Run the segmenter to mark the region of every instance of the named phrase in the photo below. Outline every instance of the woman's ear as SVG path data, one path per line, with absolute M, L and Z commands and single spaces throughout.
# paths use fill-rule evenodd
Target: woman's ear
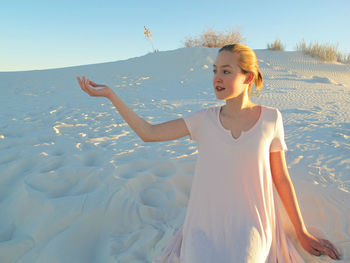
M 250 73 L 247 73 L 247 76 L 245 81 L 244 84 L 250 84 L 250 83 L 253 79 L 254 78 L 254 74 L 252 72 L 248 72 Z

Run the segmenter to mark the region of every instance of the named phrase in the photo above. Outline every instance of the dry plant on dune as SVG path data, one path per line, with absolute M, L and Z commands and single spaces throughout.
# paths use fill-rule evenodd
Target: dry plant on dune
M 201 35 L 196 37 L 187 37 L 184 43 L 185 47 L 191 47 L 196 46 L 212 48 L 220 48 L 228 44 L 241 43 L 245 41 L 246 40 L 241 34 L 238 28 L 237 30 L 231 29 L 231 30 L 215 32 L 215 31 L 209 28 L 208 29 L 203 31 Z
M 322 44 L 310 42 L 309 45 L 306 44 L 304 38 L 300 43 L 296 45 L 296 49 L 312 56 L 321 58 L 323 61 L 327 61 L 331 62 L 335 61 L 340 62 L 350 63 L 350 53 L 347 55 L 342 53 L 338 51 L 338 43 L 335 47 L 335 45 L 327 44 Z
M 278 39 L 277 39 L 272 43 L 267 45 L 267 48 L 270 50 L 283 51 L 285 48 L 281 41 Z
M 151 43 L 153 50 L 153 52 L 158 52 L 158 50 L 154 48 L 152 38 L 153 36 L 150 30 L 150 29 L 145 26 L 144 25 L 145 33 L 144 31 L 145 38 L 149 40 Z

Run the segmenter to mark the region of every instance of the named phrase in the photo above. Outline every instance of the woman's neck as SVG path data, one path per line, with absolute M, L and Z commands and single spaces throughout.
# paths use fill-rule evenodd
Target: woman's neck
M 252 110 L 257 104 L 253 103 L 250 99 L 248 95 L 248 94 L 243 93 L 242 95 L 237 97 L 226 100 L 226 104 L 222 109 L 222 111 L 225 116 L 232 117 L 236 117 L 246 113 L 248 110 L 248 112 Z

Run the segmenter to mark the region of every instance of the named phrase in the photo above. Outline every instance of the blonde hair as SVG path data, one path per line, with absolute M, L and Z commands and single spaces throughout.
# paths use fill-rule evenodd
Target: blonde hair
M 248 87 L 248 94 L 250 95 L 253 84 L 255 84 L 256 91 L 257 90 L 262 90 L 263 88 L 263 76 L 259 68 L 257 57 L 254 51 L 250 48 L 242 44 L 228 44 L 230 45 L 226 45 L 219 49 L 218 53 L 222 52 L 223 51 L 230 51 L 239 55 L 239 60 L 238 65 L 241 69 L 244 74 L 247 73 L 253 73 L 254 77 L 252 81 L 250 83 Z

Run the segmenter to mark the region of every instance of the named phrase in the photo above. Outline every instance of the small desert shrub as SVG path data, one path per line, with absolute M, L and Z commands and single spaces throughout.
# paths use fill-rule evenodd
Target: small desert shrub
M 152 40 L 153 36 L 150 30 L 150 29 L 145 26 L 144 25 L 145 33 L 144 31 L 145 38 L 149 40 L 152 46 L 153 50 L 153 52 L 159 52 L 159 50 L 154 48 L 153 42 Z
M 324 44 L 314 43 L 310 42 L 309 45 L 306 44 L 304 38 L 300 43 L 296 45 L 296 49 L 312 56 L 318 57 L 325 61 L 330 61 L 330 62 L 334 61 L 341 62 L 350 62 L 350 53 L 347 55 L 342 53 L 338 51 L 338 45 Z
M 224 46 L 224 45 L 236 43 L 243 43 L 246 39 L 242 37 L 241 33 L 240 33 L 239 29 L 237 30 L 232 29 L 227 31 L 224 31 L 216 32 L 209 28 L 209 29 L 203 31 L 201 35 L 198 37 L 187 37 L 184 43 L 185 47 L 189 47 L 198 46 L 212 48 L 220 48 Z
M 272 43 L 267 45 L 267 48 L 270 50 L 275 50 L 282 51 L 286 48 L 284 46 L 279 39 L 277 39 Z

